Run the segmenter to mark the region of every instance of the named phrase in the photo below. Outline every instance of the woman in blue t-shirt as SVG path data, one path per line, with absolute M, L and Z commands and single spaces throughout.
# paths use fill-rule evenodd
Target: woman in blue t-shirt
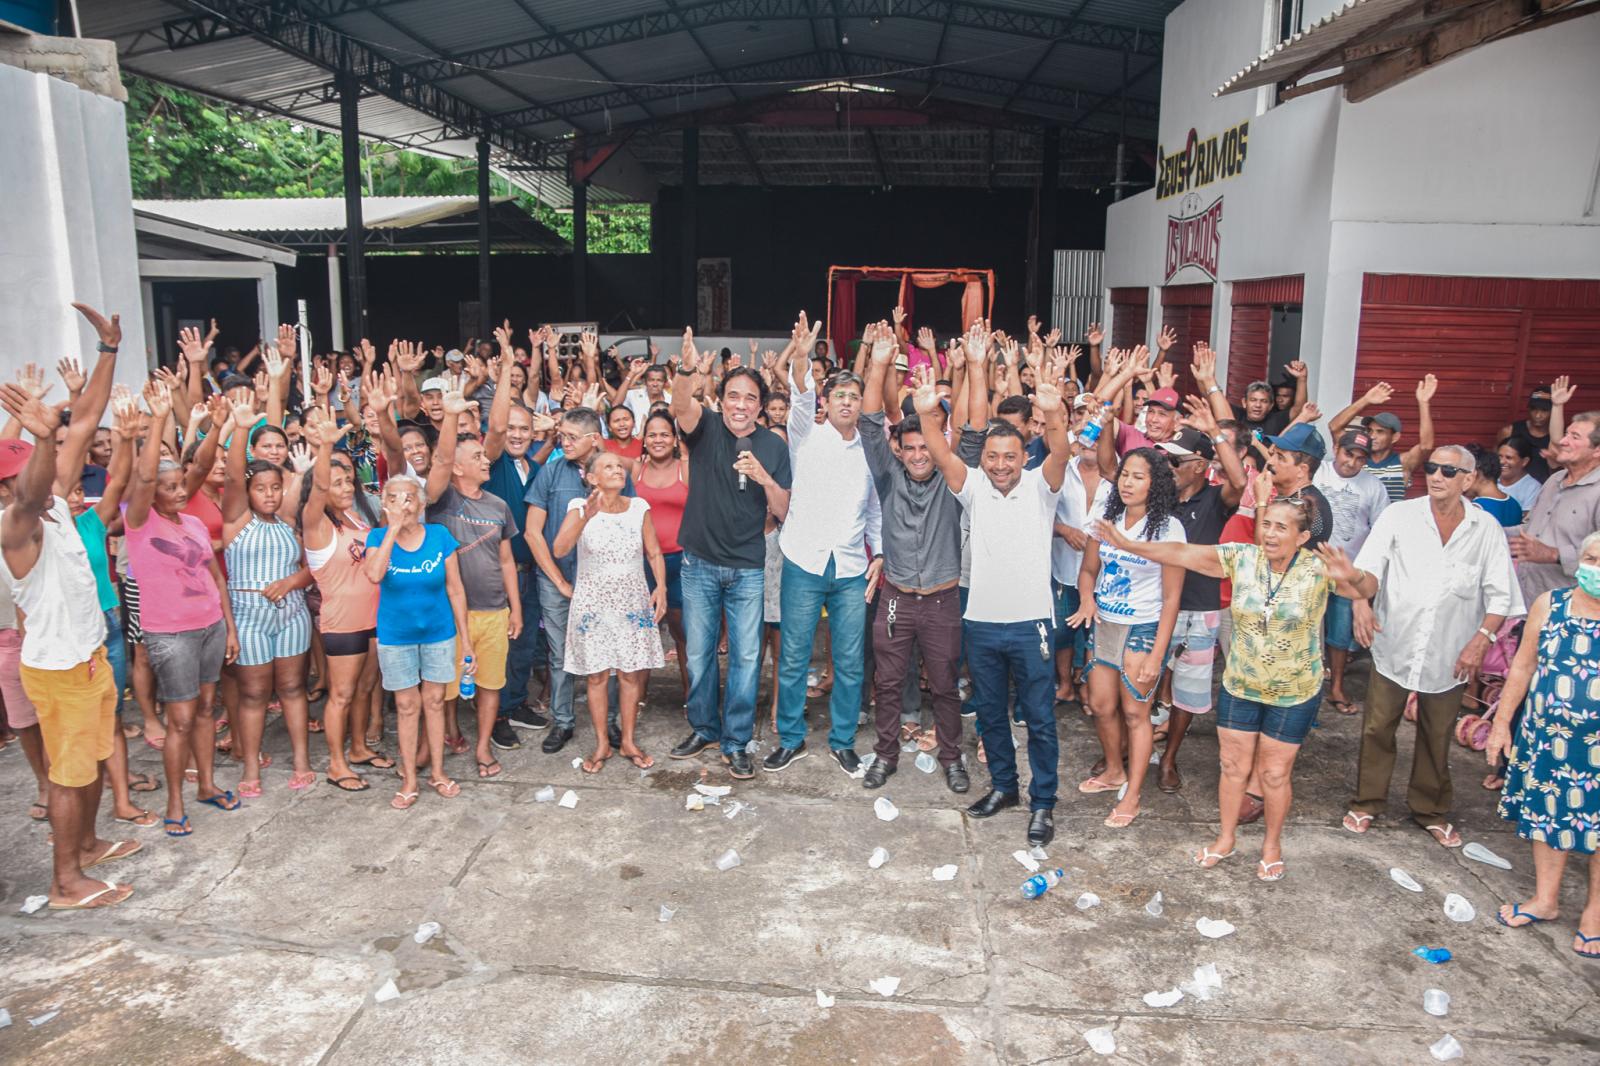
M 455 554 L 459 544 L 445 526 L 422 523 L 425 510 L 423 484 L 414 477 L 399 474 L 385 484 L 382 498 L 385 526 L 368 532 L 364 574 L 380 588 L 377 622 L 378 659 L 384 688 L 395 694 L 403 783 L 390 805 L 404 811 L 418 799 L 417 771 L 420 762 L 431 761 L 430 786 L 443 798 L 459 796 L 460 786 L 444 773 L 444 694 L 446 685 L 456 679 L 458 633 L 461 657 L 471 656 L 465 595 Z M 425 715 L 427 738 L 419 745 L 419 712 Z

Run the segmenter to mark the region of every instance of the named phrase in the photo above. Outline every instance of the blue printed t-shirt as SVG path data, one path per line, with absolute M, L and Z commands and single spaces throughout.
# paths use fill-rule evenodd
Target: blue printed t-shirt
M 458 548 L 458 542 L 444 526 L 429 523 L 423 526 L 425 538 L 415 551 L 407 551 L 398 541 L 393 545 L 388 568 L 381 584 L 377 622 L 378 642 L 383 645 L 407 645 L 435 643 L 456 638 L 455 623 L 446 588 L 446 561 Z M 384 539 L 386 527 L 369 530 L 366 541 L 368 550 L 376 549 Z

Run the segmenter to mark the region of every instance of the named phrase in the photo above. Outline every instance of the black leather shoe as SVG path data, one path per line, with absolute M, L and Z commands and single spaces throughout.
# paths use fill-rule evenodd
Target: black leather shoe
M 547 754 L 556 754 L 573 738 L 574 732 L 573 727 L 557 725 L 550 730 L 541 745 L 542 751 Z
M 714 742 L 706 739 L 696 732 L 691 732 L 684 740 L 670 750 L 669 754 L 672 759 L 684 759 L 694 757 L 707 748 L 712 746 Z
M 805 743 L 801 741 L 797 747 L 791 748 L 780 746 L 771 751 L 763 760 L 762 764 L 765 771 L 772 772 L 778 772 L 787 768 L 793 762 L 808 756 Z
M 969 791 L 970 785 L 970 779 L 964 764 L 958 761 L 946 767 L 945 772 L 947 785 L 952 792 L 959 793 L 965 793 Z
M 1018 806 L 1019 800 L 1017 794 L 1000 792 L 992 790 L 981 799 L 966 809 L 967 814 L 975 818 L 984 818 L 992 816 L 1005 809 Z
M 609 742 L 613 749 L 619 749 L 622 743 L 622 732 L 620 724 L 615 722 L 608 725 L 607 734 Z
M 752 760 L 747 752 L 741 749 L 730 753 L 723 753 L 722 760 L 729 766 L 730 776 L 736 779 L 744 780 L 754 778 L 754 768 Z
M 896 764 L 884 762 L 881 758 L 873 762 L 865 772 L 863 780 L 863 788 L 871 790 L 883 787 L 889 777 L 893 775 L 897 769 Z
M 1030 845 L 1041 847 L 1048 844 L 1053 840 L 1054 832 L 1052 810 L 1037 810 L 1031 814 L 1027 836 L 1027 840 Z
M 859 770 L 861 761 L 859 757 L 853 749 L 835 749 L 830 752 L 843 771 L 852 776 Z

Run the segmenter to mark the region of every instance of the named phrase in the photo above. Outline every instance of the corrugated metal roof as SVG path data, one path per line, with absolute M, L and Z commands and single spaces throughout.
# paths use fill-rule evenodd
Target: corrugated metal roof
M 133 201 L 135 210 L 224 232 L 257 233 L 296 230 L 327 230 L 345 228 L 345 203 L 341 197 L 297 198 L 142 200 Z M 477 210 L 476 196 L 451 196 L 447 197 L 362 197 L 363 225 L 369 229 L 402 228 Z M 496 197 L 494 203 L 507 202 L 511 197 Z
M 1343 46 L 1353 39 L 1417 7 L 1416 0 L 1347 0 L 1344 6 L 1323 17 L 1306 30 L 1296 34 L 1263 54 L 1253 63 L 1232 76 L 1213 92 L 1218 95 L 1274 84 L 1297 72 L 1303 74 L 1343 64 Z

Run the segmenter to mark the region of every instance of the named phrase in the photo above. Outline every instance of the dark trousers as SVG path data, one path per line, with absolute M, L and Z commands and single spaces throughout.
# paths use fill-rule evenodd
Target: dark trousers
M 904 686 L 909 681 L 920 695 L 912 662 L 915 647 L 926 663 L 932 700 L 939 761 L 947 766 L 960 760 L 961 719 L 957 684 L 962 628 L 959 598 L 954 588 L 930 595 L 914 595 L 886 585 L 878 594 L 872 629 L 875 671 L 877 745 L 875 751 L 879 760 L 895 766 L 900 752 L 899 730 Z
M 519 636 L 510 642 L 507 658 L 507 682 L 500 711 L 502 717 L 526 704 L 533 672 L 547 663 L 546 638 L 541 626 L 540 602 L 536 576 L 532 569 L 518 569 L 518 585 L 524 627 Z
M 1415 747 L 1407 797 L 1408 806 L 1419 825 L 1444 824 L 1453 802 L 1453 790 L 1448 767 L 1449 749 L 1463 685 L 1438 693 L 1419 694 Z M 1355 812 L 1375 815 L 1384 811 L 1396 759 L 1396 736 L 1410 691 L 1373 669 L 1369 680 L 1358 760 L 1356 795 L 1350 805 Z
M 1008 687 L 1014 682 L 1017 696 L 1016 714 L 1027 726 L 1030 773 L 1030 810 L 1054 809 L 1057 794 L 1059 747 L 1054 708 L 1054 636 L 1049 618 L 1035 621 L 1006 623 L 964 622 L 967 655 L 980 737 L 983 741 L 993 790 L 1016 794 L 1019 790 L 1015 750 L 1007 707 Z M 1044 633 L 1042 654 L 1040 626 Z

